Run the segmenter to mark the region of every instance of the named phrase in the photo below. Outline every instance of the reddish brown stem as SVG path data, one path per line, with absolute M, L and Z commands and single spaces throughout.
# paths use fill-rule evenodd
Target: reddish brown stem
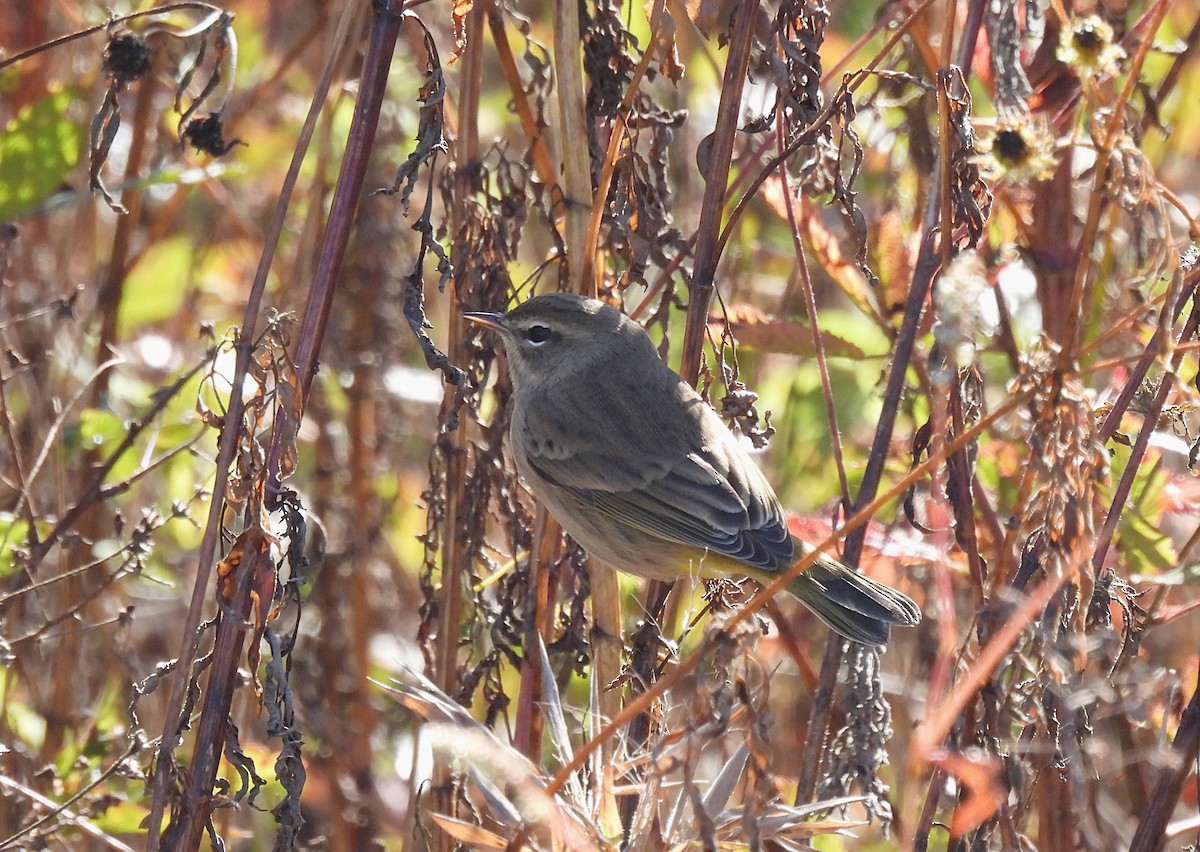
M 169 850 L 198 850 L 214 806 L 212 792 L 221 755 L 226 742 L 225 734 L 233 695 L 238 679 L 238 670 L 246 631 L 245 626 L 251 610 L 250 593 L 252 581 L 257 571 L 275 571 L 266 550 L 241 561 L 230 609 L 223 611 L 219 617 L 209 679 L 196 732 L 195 744 L 182 804 L 173 821 L 163 834 L 162 845 Z
M 734 5 L 727 63 L 725 69 L 715 128 L 708 142 L 706 182 L 698 228 L 692 278 L 690 284 L 686 326 L 680 362 L 680 375 L 693 384 L 698 376 L 715 273 L 720 257 L 719 238 L 734 143 L 741 111 L 741 94 L 746 79 L 758 7 L 758 3 L 739 3 Z
M 212 500 L 198 557 L 197 573 L 181 637 L 181 648 L 156 759 L 152 783 L 152 801 L 147 831 L 146 852 L 156 852 L 162 816 L 167 803 L 167 789 L 171 779 L 172 756 L 181 724 L 180 717 L 198 647 L 198 634 L 220 537 L 225 491 L 229 472 L 240 438 L 244 403 L 241 393 L 232 393 L 225 417 L 226 428 L 221 433 L 216 461 Z M 235 362 L 231 387 L 242 388 L 254 349 L 253 339 L 275 251 L 286 220 L 287 209 L 299 175 L 304 156 L 332 82 L 333 70 L 339 61 L 354 7 L 347 7 L 340 21 L 335 47 L 316 89 L 272 218 L 235 345 Z

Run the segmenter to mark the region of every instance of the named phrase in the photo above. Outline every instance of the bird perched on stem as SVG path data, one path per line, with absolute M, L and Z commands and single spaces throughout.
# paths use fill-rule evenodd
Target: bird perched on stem
M 535 495 L 564 528 L 591 555 L 616 568 L 653 579 L 708 578 L 742 574 L 767 584 L 812 549 L 789 533 L 783 509 L 765 477 L 712 408 L 660 358 L 646 330 L 618 310 L 599 301 L 560 292 L 534 297 L 506 313 L 465 312 L 466 319 L 499 332 L 507 354 L 513 389 L 510 439 L 517 469 Z M 869 645 L 885 646 L 891 625 L 917 625 L 920 609 L 906 596 L 823 555 L 786 588 L 843 638 Z

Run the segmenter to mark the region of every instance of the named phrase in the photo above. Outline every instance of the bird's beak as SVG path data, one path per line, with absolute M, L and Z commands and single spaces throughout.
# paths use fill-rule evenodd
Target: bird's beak
M 504 314 L 492 312 L 463 312 L 462 316 L 470 322 L 498 331 L 504 331 L 505 327 L 502 321 Z

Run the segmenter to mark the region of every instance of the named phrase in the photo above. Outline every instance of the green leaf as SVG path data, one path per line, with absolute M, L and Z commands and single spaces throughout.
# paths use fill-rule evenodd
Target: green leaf
M 73 452 L 86 451 L 110 446 L 125 438 L 127 430 L 125 423 L 112 411 L 94 408 L 89 408 L 81 412 L 78 422 L 65 429 L 67 448 Z
M 150 811 L 142 805 L 128 801 L 121 801 L 104 809 L 103 813 L 91 820 L 97 827 L 110 834 L 131 835 L 138 835 L 146 832 L 142 824 Z
M 126 278 L 119 316 L 119 324 L 124 337 L 133 336 L 143 325 L 155 323 L 174 316 L 182 306 L 193 263 L 193 240 L 188 234 L 160 241 L 147 250 L 138 261 Z
M 52 93 L 25 108 L 8 124 L 0 138 L 0 220 L 9 220 L 24 214 L 53 194 L 64 182 L 68 174 L 79 161 L 86 140 L 84 126 L 68 117 L 67 112 L 76 97 L 74 92 L 66 90 Z
M 1178 555 L 1169 536 L 1163 534 L 1158 527 L 1134 509 L 1125 513 L 1122 517 L 1119 526 L 1119 532 L 1122 554 L 1133 571 L 1144 574 L 1156 574 L 1176 567 L 1178 563 Z

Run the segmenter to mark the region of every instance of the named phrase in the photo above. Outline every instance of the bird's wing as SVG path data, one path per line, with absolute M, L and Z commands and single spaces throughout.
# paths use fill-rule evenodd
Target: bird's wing
M 688 387 L 672 375 L 656 392 L 623 407 L 620 419 L 604 401 L 586 398 L 591 392 L 583 385 L 559 392 L 581 397 L 554 409 L 596 412 L 585 424 L 554 423 L 548 406 L 529 406 L 521 423 L 513 426 L 525 430 L 525 464 L 549 486 L 562 489 L 615 520 L 665 540 L 718 553 L 762 570 L 777 571 L 793 562 L 794 551 L 782 509 L 768 483 L 713 411 Z M 664 421 L 686 424 L 683 428 L 663 433 L 663 416 L 648 416 L 653 410 L 661 415 L 663 407 L 679 407 L 681 416 Z M 554 440 L 568 428 L 572 429 L 572 441 Z

